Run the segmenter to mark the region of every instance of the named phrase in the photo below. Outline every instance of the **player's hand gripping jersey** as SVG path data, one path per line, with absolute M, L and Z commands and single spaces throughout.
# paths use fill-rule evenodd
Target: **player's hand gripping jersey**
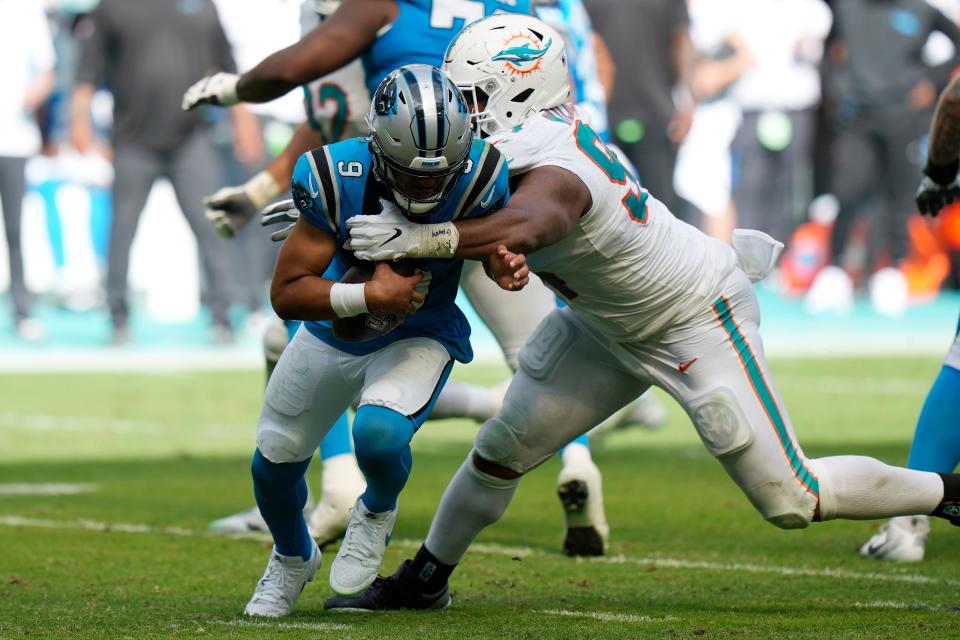
M 303 217 L 314 226 L 337 237 L 338 250 L 323 277 L 337 282 L 358 261 L 350 251 L 340 248 L 349 237 L 346 221 L 357 214 L 374 215 L 393 204 L 386 201 L 389 192 L 373 176 L 373 157 L 366 138 L 353 138 L 303 154 L 296 164 L 292 184 L 295 204 Z M 470 329 L 468 322 L 455 303 L 462 261 L 445 259 L 411 259 L 412 266 L 425 273 L 424 282 L 429 281 L 425 302 L 416 313 L 407 316 L 398 328 L 378 338 L 362 342 L 344 342 L 335 338 L 330 321 L 305 322 L 306 328 L 321 340 L 351 355 L 368 354 L 400 339 L 422 336 L 433 338 L 445 346 L 452 357 L 466 364 L 473 356 L 469 341 Z M 467 165 L 447 197 L 426 215 L 417 217 L 420 223 L 446 222 L 486 215 L 502 207 L 509 199 L 508 174 L 505 159 L 494 147 L 484 141 L 473 140 Z
M 496 13 L 517 13 L 530 14 L 532 10 L 532 0 L 396 0 L 399 12 L 394 22 L 380 34 L 376 43 L 368 49 L 362 58 L 369 90 L 372 96 L 383 77 L 392 70 L 402 65 L 417 63 L 439 65 L 443 59 L 444 51 L 454 38 L 467 24 Z
M 535 114 L 513 130 L 487 139 L 506 156 L 512 176 L 546 165 L 558 166 L 574 173 L 589 189 L 593 204 L 565 238 L 528 256 L 529 267 L 595 329 L 617 341 L 630 342 L 646 339 L 666 326 L 694 316 L 716 300 L 725 281 L 736 265 L 737 256 L 729 246 L 705 235 L 675 217 L 664 205 L 644 190 L 575 111 L 564 106 Z

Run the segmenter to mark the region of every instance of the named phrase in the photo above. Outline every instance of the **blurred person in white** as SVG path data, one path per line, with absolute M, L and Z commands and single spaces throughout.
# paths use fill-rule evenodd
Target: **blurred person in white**
M 840 204 L 832 232 L 829 265 L 819 272 L 804 302 L 809 312 L 847 312 L 853 304 L 854 281 L 844 268 L 845 252 L 854 223 L 861 214 L 868 216 L 869 238 L 864 268 L 866 274 L 881 266 L 868 280 L 871 301 L 876 312 L 897 317 L 906 310 L 909 299 L 908 282 L 898 267 L 908 252 L 907 220 L 915 210 L 913 195 L 922 160 L 921 146 L 937 93 L 946 86 L 951 72 L 960 62 L 960 32 L 954 22 L 924 0 L 847 0 L 834 4 L 834 21 L 824 65 L 825 109 L 831 136 L 827 187 Z M 938 33 L 952 41 L 953 53 L 931 65 L 924 53 L 931 38 Z
M 211 0 L 102 0 L 90 16 L 83 47 L 71 108 L 71 139 L 77 150 L 84 154 L 93 145 L 94 136 L 89 116 L 94 87 L 107 85 L 114 97 L 114 117 L 111 138 L 115 176 L 113 188 L 114 215 L 111 228 L 107 276 L 107 293 L 113 327 L 113 343 L 122 344 L 129 340 L 127 282 L 130 252 L 140 216 L 156 178 L 166 177 L 171 181 L 179 204 L 195 236 L 206 275 L 206 289 L 213 322 L 213 341 L 225 342 L 233 338 L 228 318 L 230 282 L 233 276 L 227 247 L 205 219 L 201 198 L 215 189 L 222 175 L 209 132 L 209 123 L 201 113 L 183 113 L 178 100 L 193 78 L 215 69 L 234 70 L 233 57 Z
M 730 88 L 730 97 L 742 108 L 742 121 L 733 141 L 734 169 L 733 196 L 737 211 L 737 227 L 761 230 L 784 242 L 788 239 L 810 199 L 815 111 L 821 101 L 821 83 L 818 65 L 823 55 L 823 44 L 830 30 L 832 20 L 830 8 L 820 0 L 733 0 L 723 3 L 723 15 L 731 32 L 735 31 L 754 57 L 753 63 Z
M 741 109 L 730 97 L 729 87 L 754 64 L 754 56 L 738 33 L 731 29 L 725 15 L 728 5 L 710 0 L 689 0 L 688 5 L 691 38 L 698 55 L 692 78 L 693 89 L 699 100 L 694 111 L 690 131 L 679 148 L 673 182 L 678 195 L 697 207 L 703 215 L 702 227 L 707 234 L 729 242 L 736 223 L 736 212 L 731 190 L 732 172 L 731 144 L 741 122 Z
M 9 258 L 10 292 L 12 298 L 16 333 L 23 340 L 37 340 L 43 337 L 43 327 L 29 316 L 30 299 L 25 282 L 20 238 L 22 203 L 25 191 L 25 168 L 27 160 L 40 150 L 40 135 L 34 114 L 51 93 L 54 85 L 54 53 L 48 24 L 39 0 L 0 0 L 0 76 L 0 159 L 0 191 Z

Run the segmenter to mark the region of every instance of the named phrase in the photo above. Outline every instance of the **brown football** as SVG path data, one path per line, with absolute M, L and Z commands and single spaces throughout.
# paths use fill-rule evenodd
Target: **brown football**
M 345 342 L 360 342 L 377 338 L 388 333 L 397 327 L 402 321 L 393 314 L 382 312 L 372 312 L 346 318 L 335 318 L 332 322 L 333 333 L 336 338 Z M 374 262 L 362 262 L 346 271 L 339 282 L 351 284 L 368 282 L 372 277 L 374 272 Z M 414 268 L 408 261 L 389 262 L 394 271 L 404 276 L 412 276 L 415 272 Z

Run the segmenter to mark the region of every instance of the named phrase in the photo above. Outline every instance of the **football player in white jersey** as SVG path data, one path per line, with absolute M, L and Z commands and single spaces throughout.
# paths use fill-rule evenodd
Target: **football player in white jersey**
M 685 408 L 704 444 L 765 519 L 779 528 L 794 529 L 834 518 L 867 519 L 926 513 L 960 522 L 960 476 L 896 468 L 867 457 L 843 456 L 809 459 L 802 453 L 765 360 L 759 330 L 759 306 L 750 280 L 769 272 L 779 245 L 763 234 L 739 233 L 732 247 L 678 220 L 652 195 L 639 187 L 577 115 L 566 107 L 566 64 L 557 33 L 541 22 L 529 17 L 497 16 L 470 24 L 450 45 L 443 66 L 474 103 L 477 128 L 508 158 L 515 187 L 507 207 L 482 221 L 418 227 L 394 220 L 385 234 L 383 215 L 352 218 L 350 245 L 359 256 L 374 259 L 432 256 L 478 258 L 500 243 L 527 254 L 528 264 L 570 304 L 544 321 L 527 342 L 500 412 L 480 428 L 472 451 L 447 487 L 423 547 L 392 576 L 379 581 L 357 596 L 331 598 L 326 608 L 378 609 L 443 607 L 449 604 L 448 578 L 478 532 L 499 519 L 512 498 L 521 476 L 547 459 L 553 452 L 653 384 L 663 388 Z

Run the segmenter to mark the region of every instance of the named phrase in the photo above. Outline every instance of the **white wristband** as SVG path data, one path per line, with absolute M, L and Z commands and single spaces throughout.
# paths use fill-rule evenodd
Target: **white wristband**
M 422 241 L 419 247 L 407 252 L 407 257 L 426 258 L 430 257 L 445 258 L 453 258 L 459 244 L 459 232 L 454 224 L 450 222 L 424 225 L 422 231 Z
M 272 200 L 281 193 L 281 187 L 269 172 L 265 171 L 261 171 L 243 185 L 244 191 L 256 210 L 261 210 Z
M 356 283 L 352 284 L 342 283 L 335 283 L 331 288 L 329 294 L 331 307 L 338 317 L 342 318 L 353 317 L 368 312 L 364 291 L 365 283 Z

